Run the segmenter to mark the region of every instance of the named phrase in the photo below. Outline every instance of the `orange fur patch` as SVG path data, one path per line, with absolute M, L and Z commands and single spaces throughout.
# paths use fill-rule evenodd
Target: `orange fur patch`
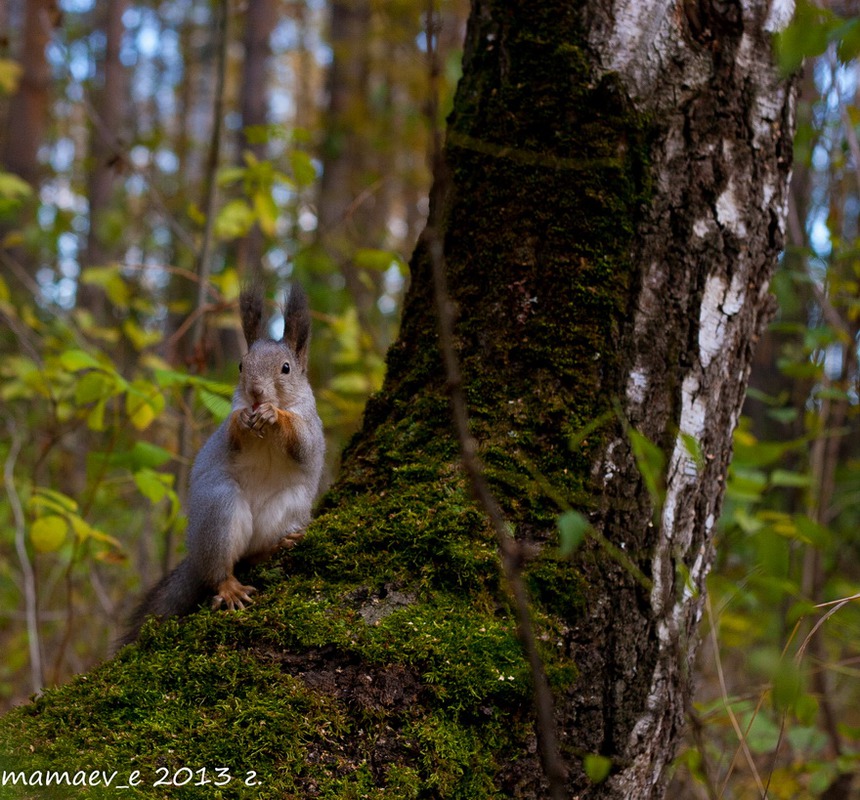
M 299 438 L 295 424 L 295 415 L 291 412 L 277 409 L 277 423 L 276 427 L 280 444 L 284 451 L 293 458 L 297 457 L 299 446 Z

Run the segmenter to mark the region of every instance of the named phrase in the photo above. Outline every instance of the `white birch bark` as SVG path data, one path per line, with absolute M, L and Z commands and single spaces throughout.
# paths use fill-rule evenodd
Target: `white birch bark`
M 607 797 L 662 797 L 664 772 L 683 722 L 706 577 L 712 562 L 712 533 L 720 508 L 733 431 L 739 416 L 750 363 L 749 350 L 768 317 L 768 280 L 785 222 L 788 193 L 785 143 L 793 129 L 793 94 L 773 63 L 769 36 L 789 23 L 794 0 L 686 3 L 663 0 L 619 0 L 609 5 L 591 3 L 590 40 L 604 71 L 619 73 L 636 107 L 663 120 L 661 135 L 653 150 L 656 197 L 635 248 L 644 270 L 636 311 L 624 409 L 631 423 L 655 441 L 675 440 L 669 449 L 665 491 L 651 561 L 650 611 L 659 643 L 649 696 L 629 736 L 624 764 L 608 781 Z M 671 357 L 681 343 L 666 332 L 667 308 L 672 316 L 689 315 L 692 347 L 680 365 Z M 630 467 L 619 469 L 617 454 L 625 450 L 623 441 L 610 442 L 600 472 L 608 483 L 630 477 Z M 704 459 L 695 458 L 685 438 L 697 441 Z M 676 401 L 667 405 L 665 398 L 674 378 Z M 676 242 L 680 230 L 688 240 Z

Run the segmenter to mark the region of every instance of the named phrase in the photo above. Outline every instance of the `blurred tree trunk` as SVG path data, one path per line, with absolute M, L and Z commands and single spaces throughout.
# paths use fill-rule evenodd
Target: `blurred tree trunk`
M 368 139 L 375 123 L 370 117 L 369 87 L 370 67 L 371 7 L 369 0 L 336 0 L 331 5 L 329 35 L 332 51 L 327 83 L 328 105 L 324 120 L 324 140 L 322 146 L 322 175 L 319 186 L 317 243 L 331 264 L 343 277 L 361 320 L 365 324 L 375 302 L 375 292 L 363 284 L 353 260 L 355 249 L 375 246 L 375 231 L 367 228 L 367 209 L 373 205 L 378 188 L 371 185 L 364 167 L 368 150 L 374 146 Z M 372 326 L 364 324 L 365 330 L 373 330 Z
M 38 149 L 44 140 L 49 118 L 51 75 L 45 51 L 50 35 L 56 4 L 53 0 L 25 0 L 21 50 L 18 56 L 22 69 L 22 73 L 18 89 L 10 102 L 3 149 L 3 168 L 20 176 L 34 187 L 38 186 L 41 169 L 38 160 Z
M 261 161 L 266 158 L 265 141 L 254 135 L 249 136 L 249 128 L 266 125 L 269 92 L 268 67 L 271 34 L 277 21 L 277 10 L 274 0 L 250 0 L 244 15 L 245 28 L 243 37 L 244 57 L 240 95 L 242 126 L 239 136 L 239 163 L 244 164 L 243 154 L 248 151 Z M 256 224 L 248 234 L 237 242 L 236 261 L 238 273 L 245 280 L 259 279 L 262 274 L 262 258 L 264 250 L 263 233 Z
M 123 15 L 127 7 L 127 0 L 114 0 L 97 6 L 98 26 L 104 33 L 105 46 L 102 58 L 98 60 L 90 102 L 91 113 L 90 128 L 89 163 L 87 186 L 89 209 L 89 223 L 82 267 L 104 266 L 117 254 L 117 248 L 108 242 L 103 228 L 105 214 L 111 210 L 111 199 L 115 182 L 126 154 L 127 143 L 123 142 L 122 131 L 128 105 L 127 84 L 120 53 L 124 29 Z M 104 295 L 101 289 L 81 282 L 78 293 L 78 303 L 99 318 L 105 315 Z
M 195 174 L 192 152 L 194 144 L 192 134 L 194 101 L 196 86 L 200 79 L 201 60 L 196 58 L 192 47 L 198 27 L 189 19 L 180 26 L 179 40 L 184 66 L 180 83 L 176 88 L 176 97 L 178 128 L 176 134 L 175 151 L 178 162 L 177 176 L 181 176 L 181 181 L 176 187 L 176 194 L 179 200 L 169 210 L 181 217 L 193 194 L 199 175 Z M 166 300 L 168 307 L 164 352 L 164 356 L 170 364 L 186 368 L 191 365 L 193 356 L 190 345 L 190 335 L 180 336 L 178 332 L 190 313 L 197 293 L 197 286 L 186 277 L 173 274 L 170 278 L 166 293 Z M 193 242 L 182 241 L 174 230 L 171 239 L 172 265 L 188 271 L 193 271 Z
M 37 196 L 43 169 L 39 163 L 38 151 L 45 138 L 50 116 L 51 72 L 47 59 L 46 48 L 55 19 L 56 7 L 54 0 L 26 0 L 23 4 L 23 25 L 20 50 L 14 54 L 22 70 L 17 90 L 8 103 L 2 149 L 2 168 L 17 175 L 30 184 Z M 6 245 L 7 255 L 15 264 L 16 271 L 20 267 L 27 269 L 20 247 Z M 32 211 L 27 209 L 14 227 L 19 230 L 31 218 Z M 0 259 L 0 274 L 8 275 L 12 266 L 7 259 Z M 0 224 L 0 244 L 9 232 L 7 224 Z M 24 278 L 20 274 L 11 284 L 16 285 Z
M 770 33 L 791 13 L 780 3 L 700 4 L 686 16 L 666 2 L 509 3 L 479 0 L 473 4 L 461 81 L 446 140 L 452 182 L 430 213 L 444 233 L 451 296 L 461 313 L 458 340 L 475 433 L 519 540 L 539 553 L 554 534 L 511 473 L 537 474 L 554 496 L 587 512 L 594 532 L 575 561 L 585 599 L 561 615 L 563 645 L 579 678 L 558 700 L 557 713 L 570 766 L 569 790 L 578 797 L 659 797 L 684 724 L 696 637 L 730 452 L 755 343 L 773 310 L 766 287 L 782 245 L 793 127 L 793 97 L 772 63 Z M 385 473 L 384 443 L 392 430 L 409 430 L 412 441 L 441 441 L 447 434 L 428 404 L 445 393 L 428 346 L 435 332 L 428 249 L 418 246 L 400 339 L 390 352 L 388 380 L 344 466 L 343 483 L 354 486 Z M 567 443 L 592 421 L 610 412 L 617 402 L 625 420 L 666 454 L 663 468 L 615 423 L 587 436 L 572 455 Z M 596 753 L 612 761 L 612 775 L 600 786 L 592 786 L 573 754 Z M 535 757 L 526 797 L 542 795 Z M 524 785 L 522 760 L 500 780 Z M 553 601 L 538 605 L 541 614 L 552 613 Z

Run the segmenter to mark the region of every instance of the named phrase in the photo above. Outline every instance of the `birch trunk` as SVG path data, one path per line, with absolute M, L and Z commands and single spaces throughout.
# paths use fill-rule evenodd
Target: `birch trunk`
M 618 73 L 636 107 L 657 119 L 650 155 L 654 195 L 636 236 L 632 254 L 641 271 L 630 323 L 623 332 L 622 404 L 629 422 L 665 448 L 668 458 L 663 506 L 655 509 L 657 524 L 643 527 L 644 517 L 620 521 L 602 513 L 600 523 L 614 541 L 623 541 L 628 523 L 648 555 L 643 565 L 654 584 L 638 614 L 608 620 L 599 611 L 582 631 L 586 637 L 605 626 L 621 629 L 622 652 L 596 689 L 606 694 L 623 685 L 618 702 L 630 709 L 612 735 L 625 766 L 608 781 L 606 797 L 662 797 L 663 773 L 683 729 L 706 579 L 712 561 L 714 524 L 720 510 L 733 433 L 741 410 L 753 349 L 772 311 L 767 285 L 784 236 L 794 116 L 793 93 L 772 65 L 769 36 L 789 21 L 794 3 L 691 3 L 681 8 L 666 2 L 620 3 L 609 14 L 597 7 L 590 15 L 590 38 L 604 69 Z M 622 439 L 610 439 L 598 464 L 607 508 L 630 496 L 630 487 L 636 485 L 635 470 Z M 699 457 L 692 453 L 688 441 L 698 442 Z M 635 698 L 623 699 L 634 686 Z
M 773 65 L 770 36 L 788 22 L 794 4 L 779 2 L 619 2 L 517 4 L 474 2 L 463 74 L 447 137 L 454 188 L 441 203 L 452 292 L 462 312 L 461 357 L 482 399 L 473 410 L 489 462 L 493 464 L 492 439 L 507 432 L 551 481 L 555 477 L 545 453 L 564 447 L 558 438 L 618 401 L 624 420 L 662 448 L 667 460 L 662 495 L 651 497 L 622 425 L 595 442 L 583 464 L 564 467 L 569 498 L 579 495 L 596 533 L 577 564 L 588 593 L 580 614 L 569 616 L 564 646 L 580 673 L 575 688 L 557 701 L 564 751 L 601 754 L 613 761 L 612 774 L 604 784 L 592 787 L 572 759 L 570 789 L 579 797 L 661 797 L 667 766 L 683 733 L 697 633 L 734 430 L 740 412 L 755 343 L 773 311 L 767 284 L 783 242 L 794 119 L 792 90 Z M 391 360 L 389 388 L 397 384 L 398 365 L 420 357 L 408 344 L 420 317 L 428 331 L 426 258 L 418 251 L 401 344 L 408 354 Z M 543 534 L 506 498 L 521 539 L 541 543 Z M 608 554 L 611 547 L 629 555 L 645 580 Z M 526 447 L 525 425 L 538 446 Z M 503 407 L 517 407 L 504 425 Z
M 791 4 L 750 0 L 674 3 L 667 0 L 473 0 L 461 79 L 447 133 L 447 178 L 440 175 L 431 198 L 431 222 L 443 237 L 448 289 L 459 313 L 455 335 L 472 429 L 489 480 L 520 546 L 535 626 L 552 691 L 569 795 L 578 798 L 660 798 L 683 728 L 714 529 L 754 345 L 772 310 L 766 287 L 782 243 L 793 124 L 793 92 L 771 64 L 770 33 L 787 22 Z M 259 605 L 232 618 L 206 613 L 145 630 L 141 645 L 65 692 L 55 693 L 6 725 L 26 754 L 28 727 L 42 757 L 64 752 L 66 729 L 91 740 L 137 766 L 157 765 L 169 746 L 168 763 L 216 763 L 260 771 L 272 796 L 344 796 L 545 798 L 529 684 L 491 533 L 461 476 L 436 334 L 428 239 L 416 248 L 399 341 L 389 350 L 386 386 L 367 406 L 364 425 L 344 455 L 342 471 L 305 540 L 285 557 L 286 577 L 254 576 Z M 593 531 L 570 561 L 558 553 L 557 519 L 569 507 L 588 516 Z M 666 453 L 661 475 L 633 455 L 631 428 Z M 206 723 L 187 747 L 181 721 L 188 706 Z M 603 781 L 583 766 L 591 754 L 610 767 Z

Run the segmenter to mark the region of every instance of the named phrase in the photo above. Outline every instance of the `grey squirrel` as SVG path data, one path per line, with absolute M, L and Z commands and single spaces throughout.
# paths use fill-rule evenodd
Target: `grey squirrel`
M 239 365 L 240 375 L 230 415 L 203 445 L 191 471 L 188 498 L 187 558 L 147 592 L 133 615 L 121 645 L 135 640 L 147 616 L 163 617 L 190 613 L 209 592 L 213 593 L 212 609 L 225 605 L 229 610 L 242 609 L 256 590 L 239 582 L 233 575 L 234 566 L 241 560 L 259 561 L 283 547 L 290 547 L 303 537 L 321 480 L 325 447 L 323 430 L 307 375 L 311 317 L 305 291 L 294 282 L 284 309 L 284 334 L 280 342 L 264 337 L 262 290 L 256 287 L 244 290 L 240 296 L 241 325 L 249 349 Z

